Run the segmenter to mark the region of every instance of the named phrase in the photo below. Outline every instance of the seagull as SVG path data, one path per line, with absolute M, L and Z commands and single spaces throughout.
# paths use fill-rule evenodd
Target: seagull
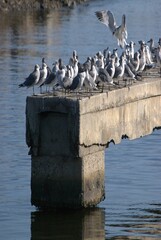
M 67 67 L 65 75 L 63 79 L 62 78 L 62 83 L 61 84 L 63 88 L 64 90 L 65 88 L 65 94 L 67 89 L 68 91 L 70 87 L 71 86 L 73 81 L 73 77 L 71 75 L 71 70 L 72 66 L 68 65 L 67 66 Z
M 135 53 L 134 49 L 135 43 L 132 41 L 130 41 L 129 46 L 129 54 L 132 59 L 134 58 L 134 53 Z
M 92 58 L 91 61 L 91 70 L 90 68 L 89 73 L 93 79 L 94 83 L 95 82 L 98 75 L 98 71 L 97 71 L 94 58 Z
M 149 43 L 149 46 L 151 53 L 155 53 L 155 51 L 156 47 L 155 49 L 154 39 L 152 38 L 148 41 L 146 42 Z
M 99 80 L 101 80 L 101 84 L 102 83 L 106 83 L 112 85 L 114 85 L 112 77 L 110 76 L 106 69 L 100 68 L 98 73 L 98 82 L 100 82 Z
M 96 54 L 97 58 L 96 63 L 97 68 L 104 68 L 104 56 L 102 52 L 100 51 Z
M 126 21 L 126 17 L 124 13 L 122 16 L 122 22 L 120 26 L 117 26 L 113 13 L 110 11 L 103 10 L 101 11 L 96 11 L 95 13 L 98 19 L 99 20 L 109 28 L 113 35 L 117 38 L 118 44 L 121 48 L 125 48 L 123 47 L 127 44 L 126 41 L 128 34 L 127 35 Z
M 134 54 L 134 58 L 132 59 L 130 59 L 131 64 L 132 64 L 136 72 L 139 70 L 140 62 L 140 52 L 138 51 L 137 50 Z
M 19 87 L 25 87 L 30 88 L 28 87 L 33 87 L 33 96 L 34 94 L 34 85 L 38 83 L 40 76 L 40 67 L 37 63 L 34 68 L 34 71 L 31 73 L 29 75 L 23 83 L 19 84 Z
M 47 66 L 47 77 L 50 75 L 51 71 L 50 67 L 48 66 L 46 62 L 44 56 L 42 59 L 42 67 L 43 69 L 43 64 L 44 62 Z
M 106 69 L 109 74 L 111 78 L 113 78 L 115 73 L 115 56 L 113 55 L 108 65 L 107 65 Z
M 46 79 L 45 82 L 40 85 L 41 88 L 42 85 L 46 85 L 46 87 L 50 87 L 48 88 L 53 87 L 57 84 L 58 80 L 57 79 L 57 72 L 59 69 L 59 63 L 57 60 L 54 64 L 53 62 L 54 67 L 53 65 L 52 71 Z
M 47 65 L 44 61 L 42 64 L 42 68 L 40 70 L 40 77 L 38 83 L 35 85 L 38 85 L 40 88 L 40 93 L 42 93 L 42 85 L 45 81 L 47 77 L 48 72 L 47 67 Z
M 97 90 L 96 83 L 95 84 L 95 79 L 89 74 L 89 70 L 87 68 L 85 71 L 86 75 L 84 81 L 84 85 L 87 90 L 93 90 L 91 89 Z
M 161 74 L 161 45 L 159 44 L 157 48 L 156 56 L 157 62 L 157 66 L 160 67 L 160 76 Z
M 141 72 L 145 69 L 146 63 L 146 59 L 145 46 L 145 42 L 141 40 L 139 41 L 140 47 L 139 51 L 140 55 L 140 58 L 139 56 L 140 60 L 139 67 L 138 71 Z
M 73 80 L 71 85 L 69 86 L 69 90 L 73 90 L 74 92 L 74 90 L 78 91 L 82 89 L 83 85 L 86 75 L 86 73 L 84 69 L 80 69 L 77 75 Z
M 74 50 L 72 56 L 69 60 L 69 65 L 73 66 L 76 60 L 77 62 L 78 59 L 78 55 L 76 50 Z
M 123 77 L 125 70 L 126 61 L 127 61 L 125 57 L 123 56 L 121 56 L 120 59 L 120 65 L 119 66 L 115 68 L 115 71 L 114 78 L 118 78 L 116 79 Z

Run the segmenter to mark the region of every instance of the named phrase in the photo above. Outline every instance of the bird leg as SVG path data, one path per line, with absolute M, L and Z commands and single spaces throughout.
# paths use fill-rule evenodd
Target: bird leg
M 33 97 L 35 95 L 34 88 L 34 84 L 33 87 Z

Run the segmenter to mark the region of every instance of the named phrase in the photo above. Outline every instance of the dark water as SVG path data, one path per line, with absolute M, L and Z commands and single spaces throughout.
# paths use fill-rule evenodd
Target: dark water
M 49 13 L 19 14 L 1 15 L 0 28 L 0 144 L 0 239 L 11 240 L 25 240 L 29 239 L 36 240 L 63 239 L 61 240 L 118 239 L 161 239 L 161 131 L 156 131 L 152 134 L 143 138 L 131 141 L 124 139 L 120 145 L 111 145 L 106 151 L 106 199 L 94 209 L 81 211 L 46 213 L 40 212 L 30 205 L 30 156 L 28 156 L 28 149 L 25 143 L 25 106 L 26 96 L 32 94 L 32 89 L 21 89 L 17 87 L 32 70 L 35 63 L 41 64 L 41 58 L 45 57 L 48 64 L 50 65 L 61 56 L 66 64 L 74 49 L 78 52 L 80 61 L 84 61 L 88 56 L 92 56 L 97 52 L 109 46 L 111 49 L 117 46 L 108 29 L 97 21 L 94 12 L 101 9 L 110 9 L 115 13 L 116 19 L 120 21 L 122 13 L 126 13 L 129 41 L 148 40 L 153 37 L 156 43 L 161 35 L 161 0 L 155 0 L 107 0 L 93 1 L 71 9 L 64 9 Z

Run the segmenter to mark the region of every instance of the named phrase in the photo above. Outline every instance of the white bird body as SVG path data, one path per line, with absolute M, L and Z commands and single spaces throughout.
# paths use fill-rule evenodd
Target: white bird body
M 62 88 L 65 88 L 63 89 L 68 90 L 72 84 L 73 80 L 73 77 L 71 76 L 70 67 L 72 66 L 68 65 L 67 64 L 67 68 L 65 72 L 65 76 L 63 77 L 63 74 L 62 76 L 63 78 L 62 79 L 61 84 Z
M 115 68 L 115 71 L 114 78 L 118 78 L 123 77 L 125 70 L 126 60 L 123 56 L 120 60 L 120 65 L 119 66 Z
M 46 84 L 46 87 L 50 87 L 48 88 L 53 87 L 57 84 L 58 81 L 57 78 L 57 73 L 59 69 L 59 64 L 57 60 L 54 64 L 53 69 L 52 67 L 52 72 L 50 74 L 46 79 L 44 83 L 45 86 Z
M 145 49 L 145 45 L 143 45 L 140 50 L 140 62 L 139 69 L 137 70 L 142 71 L 145 69 L 146 63 L 146 58 Z
M 39 87 L 43 82 L 44 84 L 45 79 L 46 80 L 48 72 L 47 68 L 47 64 L 46 63 L 42 63 L 42 69 L 40 69 L 40 76 L 39 80 L 37 84 Z
M 130 61 L 134 67 L 135 71 L 138 71 L 139 70 L 140 62 L 140 55 L 139 51 L 138 51 L 134 53 L 134 58 L 132 59 L 130 59 Z
M 108 10 L 108 11 L 103 10 L 101 11 L 96 11 L 96 13 L 95 13 L 98 19 L 110 29 L 112 33 L 117 39 L 118 44 L 122 49 L 127 44 L 126 41 L 128 35 L 126 25 L 126 17 L 124 13 L 122 17 L 122 22 L 120 26 L 117 26 L 114 16 L 112 12 Z
M 73 78 L 77 76 L 78 72 L 78 60 L 76 59 L 74 63 L 73 70 Z
M 109 74 L 111 78 L 113 78 L 115 73 L 115 57 L 112 57 L 111 60 L 107 66 L 106 69 Z
M 153 64 L 153 63 L 150 50 L 148 45 L 146 45 L 145 48 L 146 62 L 148 64 Z
M 161 45 L 158 45 L 156 54 L 157 66 L 161 67 Z
M 91 71 L 90 69 L 89 73 L 93 79 L 94 83 L 95 82 L 98 75 L 98 72 L 95 65 L 93 63 L 91 66 Z
M 134 58 L 134 51 L 135 53 L 134 48 L 135 43 L 132 41 L 130 41 L 129 46 L 129 54 L 132 59 Z
M 63 81 L 65 77 L 66 73 L 66 69 L 63 67 L 62 69 L 57 71 L 56 75 L 58 82 L 58 83 L 62 88 L 63 86 Z
M 79 60 L 78 59 L 77 51 L 75 50 L 74 49 L 72 57 L 69 59 L 69 64 L 68 65 L 74 66 L 75 61 Z
M 86 69 L 86 75 L 84 81 L 85 88 L 90 89 L 88 90 L 95 89 L 96 91 L 97 88 L 95 82 L 93 78 L 89 73 L 89 71 L 90 70 Z

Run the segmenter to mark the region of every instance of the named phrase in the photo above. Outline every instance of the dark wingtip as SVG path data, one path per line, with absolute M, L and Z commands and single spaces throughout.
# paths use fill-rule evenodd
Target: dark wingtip
M 98 19 L 98 20 L 102 21 L 102 13 L 100 11 L 96 11 L 95 14 Z

